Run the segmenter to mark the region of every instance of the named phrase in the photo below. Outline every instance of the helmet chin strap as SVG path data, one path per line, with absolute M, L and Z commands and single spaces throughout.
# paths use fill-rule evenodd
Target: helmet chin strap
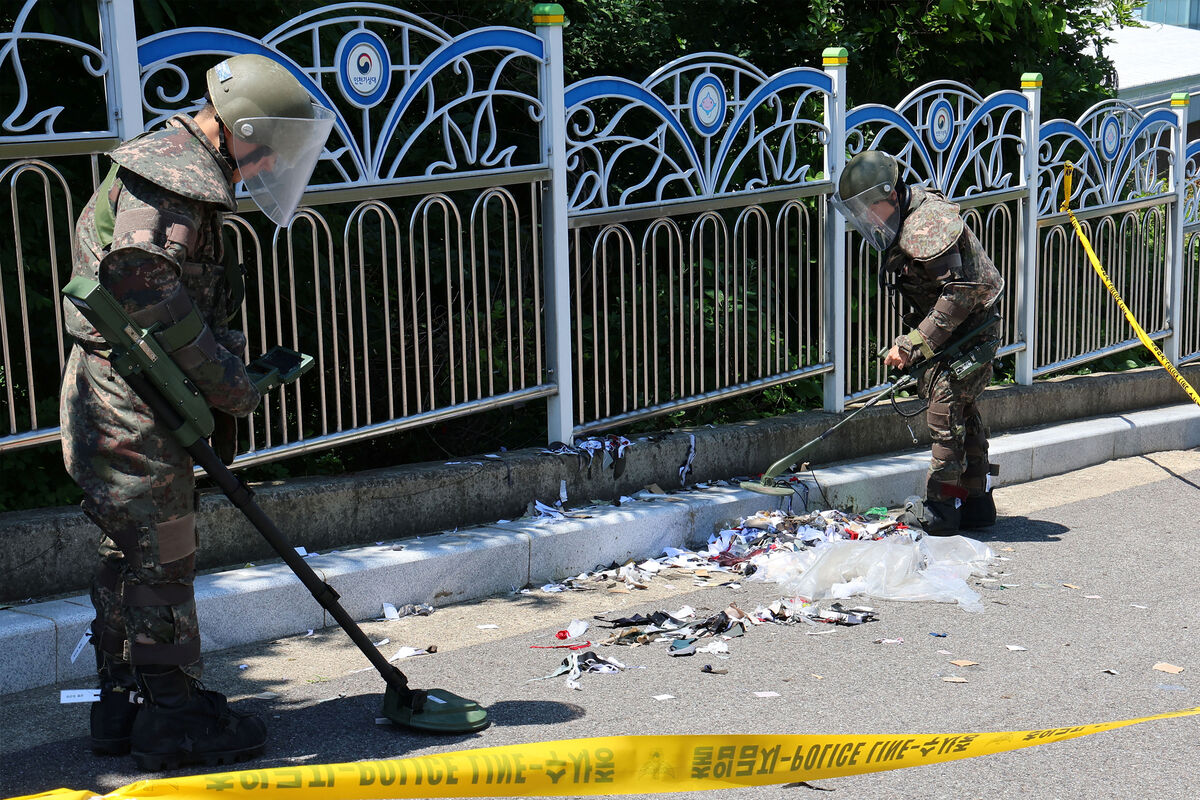
M 227 165 L 232 172 L 237 170 L 237 165 L 228 148 L 225 132 L 225 125 L 220 119 L 214 115 L 218 129 L 218 153 L 225 161 Z

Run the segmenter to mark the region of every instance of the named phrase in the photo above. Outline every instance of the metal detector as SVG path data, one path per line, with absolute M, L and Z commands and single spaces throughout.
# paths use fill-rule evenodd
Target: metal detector
M 911 367 L 909 371 L 884 388 L 869 401 L 810 441 L 772 464 L 758 481 L 747 480 L 740 483 L 740 487 L 763 494 L 789 496 L 793 494 L 792 486 L 777 477 L 796 463 L 800 454 L 823 440 L 856 416 L 886 398 L 894 396 L 898 391 L 916 384 L 925 373 L 937 365 L 944 365 L 959 379 L 963 379 L 992 360 L 996 356 L 998 339 L 980 335 L 1000 321 L 999 315 L 992 313 L 980 324 L 929 358 Z
M 481 730 L 489 724 L 487 712 L 478 703 L 441 689 L 411 690 L 405 675 L 381 654 L 337 600 L 341 596 L 318 576 L 253 499 L 253 491 L 227 468 L 207 441 L 213 430 L 213 416 L 201 393 L 167 354 L 155 336 L 158 324 L 144 330 L 97 281 L 75 276 L 62 291 L 112 347 L 111 362 L 132 390 L 151 408 L 158 422 L 168 428 L 235 506 L 246 516 L 325 610 L 329 612 L 387 683 L 382 714 L 395 724 L 419 730 L 440 733 L 467 733 Z M 265 388 L 292 380 L 311 366 L 311 357 L 276 350 L 249 373 Z

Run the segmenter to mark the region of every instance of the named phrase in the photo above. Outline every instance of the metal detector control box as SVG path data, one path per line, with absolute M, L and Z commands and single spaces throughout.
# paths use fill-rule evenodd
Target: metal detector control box
M 154 334 L 162 327 L 157 323 L 145 329 L 134 321 L 110 292 L 97 282 L 82 276 L 75 276 L 62 290 L 63 294 L 97 330 L 111 349 L 111 362 L 119 374 L 126 378 L 134 374 L 144 374 L 180 417 L 182 423 L 171 431 L 184 447 L 212 435 L 214 420 L 207 401 L 199 390 L 170 357 Z

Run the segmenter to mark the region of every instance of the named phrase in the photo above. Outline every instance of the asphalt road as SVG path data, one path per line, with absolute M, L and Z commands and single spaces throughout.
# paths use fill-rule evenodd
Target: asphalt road
M 746 610 L 781 597 L 774 583 L 697 587 L 688 573 L 665 573 L 644 590 L 517 594 L 438 610 L 431 615 L 363 625 L 388 656 L 401 646 L 437 646 L 437 653 L 399 661 L 414 687 L 440 686 L 473 697 L 488 707 L 494 724 L 478 735 L 437 738 L 376 724 L 384 683 L 338 628 L 206 655 L 206 684 L 265 716 L 272 732 L 267 754 L 245 768 L 304 765 L 403 757 L 476 747 L 624 734 L 943 733 L 1038 729 L 1131 718 L 1200 705 L 1200 657 L 1195 634 L 1200 622 L 1194 589 L 1200 558 L 1195 521 L 1200 515 L 1200 451 L 1181 451 L 1116 461 L 1070 474 L 996 490 L 1002 520 L 982 538 L 1002 557 L 994 581 L 974 581 L 985 602 L 984 613 L 970 614 L 952 605 L 871 601 L 880 621 L 813 636 L 811 626 L 759 626 L 731 642 L 728 659 L 703 654 L 671 659 L 662 645 L 596 648 L 632 668 L 617 675 L 585 674 L 577 691 L 560 678 L 530 682 L 555 670 L 564 653 L 529 647 L 555 643 L 553 634 L 575 618 L 694 607 L 700 615 L 717 612 L 733 601 Z M 1197 797 L 1198 717 L 1147 723 L 1065 742 L 956 762 L 788 786 L 696 793 L 697 797 L 765 798 L 825 796 L 858 800 L 1184 798 Z M 129 758 L 93 757 L 86 744 L 87 705 L 59 705 L 59 689 L 87 687 L 63 684 L 5 696 L 0 707 L 0 797 L 66 787 L 104 792 L 155 775 L 139 773 Z M 1160 661 L 1184 668 L 1176 675 L 1152 669 Z M 704 664 L 729 670 L 727 674 L 701 673 Z M 955 667 L 952 659 L 973 659 L 977 666 Z M 904 639 L 902 644 L 875 644 L 878 638 Z M 942 681 L 955 674 L 966 683 Z

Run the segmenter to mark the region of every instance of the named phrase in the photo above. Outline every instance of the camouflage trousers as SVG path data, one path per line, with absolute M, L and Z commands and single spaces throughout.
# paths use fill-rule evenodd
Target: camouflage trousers
M 926 415 L 932 442 L 930 467 L 927 479 L 927 500 L 946 500 L 953 496 L 955 487 L 972 495 L 981 494 L 985 489 L 989 471 L 987 431 L 975 402 L 990 382 L 993 371 L 990 363 L 960 381 L 947 369 L 931 370 L 923 376 L 918 388 L 919 395 L 929 403 Z
M 130 665 L 157 664 L 179 665 L 198 678 L 200 671 L 200 643 L 193 590 L 196 544 L 192 458 L 167 430 L 155 424 L 150 410 L 114 369 L 105 352 L 77 342 L 68 361 L 59 402 L 65 467 L 83 492 L 82 511 L 101 529 L 97 567 L 91 594 L 97 616 L 92 628 L 100 674 L 130 675 Z

